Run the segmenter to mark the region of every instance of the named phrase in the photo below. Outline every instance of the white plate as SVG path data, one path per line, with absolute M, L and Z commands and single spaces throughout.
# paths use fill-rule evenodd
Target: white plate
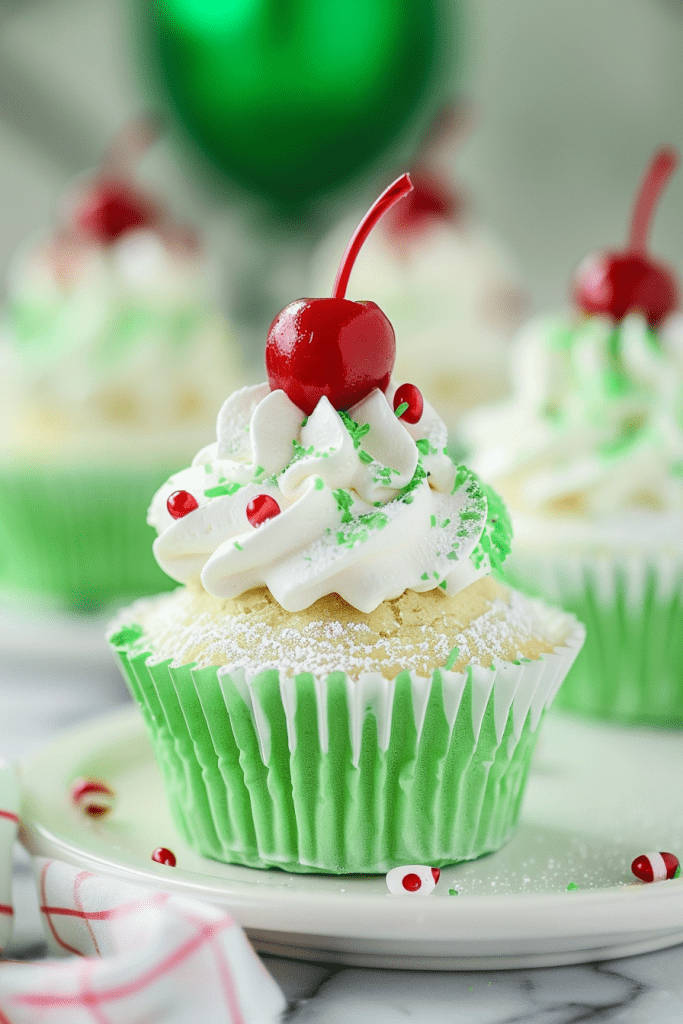
M 630 871 L 631 860 L 641 853 L 662 849 L 683 855 L 683 787 L 679 784 L 683 757 L 683 734 L 593 726 L 550 715 L 544 724 L 519 832 L 502 851 L 474 862 L 442 870 L 440 884 L 429 897 L 390 897 L 383 877 L 295 875 L 222 864 L 198 857 L 177 836 L 163 797 L 160 777 L 137 709 L 131 708 L 108 715 L 64 734 L 22 766 L 26 795 L 22 812 L 25 843 L 32 853 L 58 857 L 83 867 L 174 890 L 228 906 L 262 952 L 355 965 L 431 969 L 480 969 L 571 964 L 650 951 L 683 942 L 683 878 L 650 885 L 635 882 Z M 70 805 L 69 790 L 74 778 L 84 775 L 105 779 L 117 793 L 116 807 L 108 818 L 95 822 Z M 160 867 L 149 858 L 158 845 L 174 850 L 177 868 Z M 569 883 L 578 884 L 579 891 L 566 891 Z

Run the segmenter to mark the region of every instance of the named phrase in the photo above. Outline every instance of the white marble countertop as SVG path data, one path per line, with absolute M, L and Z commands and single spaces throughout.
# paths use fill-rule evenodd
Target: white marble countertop
M 262 960 L 286 993 L 290 1006 L 285 1019 L 292 1024 L 393 1024 L 404 1019 L 419 1024 L 576 1024 L 586 1022 L 618 1022 L 622 1024 L 681 1024 L 683 1020 L 683 945 L 660 952 L 588 965 L 530 970 L 470 972 L 395 971 L 352 968 L 267 957 Z M 129 700 L 103 642 L 99 648 L 98 624 L 93 623 L 92 643 L 85 638 L 75 658 L 48 659 L 35 644 L 31 651 L 14 628 L 0 622 L 0 755 L 19 759 L 63 728 Z M 45 954 L 28 857 L 18 852 L 15 876 L 16 928 L 7 956 L 29 960 Z

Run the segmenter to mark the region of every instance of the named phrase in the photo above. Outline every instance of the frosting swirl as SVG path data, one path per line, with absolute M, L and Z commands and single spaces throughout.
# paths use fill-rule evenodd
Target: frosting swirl
M 52 444 L 87 451 L 89 438 L 97 434 L 93 448 L 116 450 L 116 439 L 141 436 L 141 449 L 150 437 L 168 436 L 177 428 L 206 430 L 226 392 L 242 377 L 225 323 L 211 307 L 207 262 L 198 250 L 146 229 L 127 232 L 109 245 L 81 238 L 64 242 L 58 234 L 29 242 L 15 259 L 10 272 L 0 348 L 0 363 L 7 366 L 4 380 L 0 380 L 2 446 L 22 448 L 34 438 L 42 440 L 43 423 L 50 423 Z M 199 442 L 195 439 L 188 450 L 181 439 L 172 438 L 167 450 L 190 454 Z M 124 458 L 129 459 L 132 447 L 126 444 Z M 112 443 L 108 445 L 107 431 L 113 432 Z
M 514 398 L 505 404 L 480 409 L 466 417 L 462 425 L 463 438 L 474 448 L 473 466 L 497 485 L 515 510 L 532 514 L 581 513 L 596 517 L 643 509 L 674 512 L 683 510 L 683 316 L 672 317 L 656 335 L 640 315 L 632 314 L 616 325 L 610 319 L 594 316 L 573 323 L 566 318 L 542 319 L 532 322 L 518 340 L 514 368 Z
M 264 584 L 285 610 L 300 611 L 327 594 L 336 593 L 362 612 L 370 612 L 383 601 L 400 596 L 406 589 L 422 592 L 439 587 L 454 594 L 501 563 L 509 549 L 510 525 L 500 500 L 464 467 L 456 468 L 446 453 L 446 426 L 427 402 L 419 424 L 411 425 L 397 419 L 391 403 L 396 386 L 390 385 L 386 396 L 377 388 L 348 412 L 337 412 L 324 396 L 308 418 L 281 390 L 271 391 L 265 384 L 235 392 L 224 404 L 218 416 L 217 441 L 199 452 L 191 467 L 173 476 L 154 496 L 147 520 L 159 533 L 153 548 L 158 562 L 169 575 L 183 584 L 198 581 L 215 597 L 230 598 Z M 282 512 L 256 528 L 250 525 L 245 511 L 250 500 L 261 493 L 275 498 Z M 167 511 L 167 498 L 178 489 L 192 493 L 199 507 L 179 520 Z

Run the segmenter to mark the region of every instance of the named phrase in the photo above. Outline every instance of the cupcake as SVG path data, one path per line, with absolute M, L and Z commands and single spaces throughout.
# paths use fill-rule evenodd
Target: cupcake
M 54 230 L 27 243 L 11 265 L 0 352 L 0 482 L 4 496 L 0 530 L 0 587 L 45 595 L 75 608 L 90 609 L 118 597 L 134 596 L 169 586 L 150 554 L 151 535 L 143 520 L 151 496 L 179 460 L 190 459 L 213 422 L 227 390 L 242 382 L 224 321 L 212 308 L 207 289 L 208 265 L 196 241 L 186 229 L 177 227 L 149 196 L 136 187 L 115 153 L 98 173 L 79 184 L 62 211 Z
M 436 140 L 444 152 L 438 153 L 433 144 L 425 152 L 422 164 L 411 176 L 415 188 L 406 201 L 392 210 L 368 241 L 354 271 L 353 294 L 372 294 L 390 319 L 401 342 L 397 352 L 396 374 L 399 379 L 419 380 L 425 395 L 439 410 L 452 435 L 463 412 L 479 404 L 501 399 L 509 393 L 509 346 L 522 321 L 528 302 L 512 259 L 499 238 L 478 219 L 463 192 L 455 187 L 442 164 L 453 162 L 453 135 L 462 134 L 461 117 L 453 117 L 446 125 L 435 128 Z M 350 225 L 344 222 L 322 244 L 314 262 L 313 285 L 317 292 L 327 288 Z
M 137 602 L 117 615 L 109 636 L 147 725 L 177 827 L 188 843 L 202 855 L 259 868 L 276 867 L 297 872 L 382 873 L 401 863 L 446 864 L 477 857 L 501 847 L 515 828 L 539 723 L 582 643 L 583 629 L 573 617 L 518 594 L 490 577 L 509 551 L 510 525 L 503 503 L 472 473 L 447 457 L 445 425 L 414 384 L 396 385 L 391 377 L 395 345 L 392 327 L 377 305 L 343 298 L 354 256 L 376 219 L 411 187 L 406 175 L 384 193 L 362 223 L 343 260 L 332 299 L 301 299 L 282 310 L 271 326 L 266 349 L 268 383 L 240 390 L 227 399 L 218 416 L 217 438 L 157 492 L 149 510 L 157 561 L 183 588 Z
M 473 451 L 473 465 L 501 491 L 512 512 L 516 538 L 515 551 L 506 566 L 506 577 L 514 584 L 573 610 L 587 625 L 587 641 L 558 698 L 557 706 L 612 721 L 682 727 L 683 715 L 683 318 L 674 312 L 677 302 L 676 282 L 669 271 L 646 256 L 645 238 L 657 194 L 676 164 L 675 155 L 666 150 L 656 154 L 635 205 L 631 240 L 625 252 L 591 257 L 579 270 L 574 289 L 576 311 L 533 321 L 519 337 L 514 353 L 514 396 L 506 405 L 478 410 L 464 421 L 463 432 Z

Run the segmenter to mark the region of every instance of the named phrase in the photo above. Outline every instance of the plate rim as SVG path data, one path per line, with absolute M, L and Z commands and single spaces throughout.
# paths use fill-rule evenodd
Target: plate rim
M 228 879 L 221 876 L 109 857 L 94 848 L 83 850 L 32 816 L 31 782 L 44 762 L 64 761 L 67 750 L 73 759 L 79 740 L 85 739 L 89 752 L 95 751 L 103 734 L 110 745 L 116 733 L 147 736 L 139 707 L 131 705 L 96 716 L 66 730 L 19 762 L 23 791 L 21 813 L 21 840 L 32 855 L 55 857 L 136 883 L 179 891 L 191 898 L 225 902 L 244 926 L 291 935 L 330 936 L 329 921 L 323 910 L 331 905 L 335 912 L 334 937 L 362 937 L 370 942 L 396 938 L 396 928 L 404 928 L 409 917 L 411 937 L 420 941 L 509 941 L 519 935 L 520 906 L 524 908 L 524 939 L 532 941 L 561 935 L 623 938 L 628 933 L 647 932 L 652 935 L 683 928 L 683 876 L 661 885 L 628 884 L 579 890 L 532 893 L 459 894 L 457 901 L 443 899 L 408 901 L 383 893 L 343 893 L 333 887 L 345 876 L 315 875 L 315 879 L 329 880 L 329 888 L 294 892 L 285 886 L 263 885 L 257 881 L 262 870 L 233 865 L 249 875 L 243 879 Z M 276 922 L 283 908 L 287 908 L 287 926 Z M 605 914 L 609 912 L 609 928 L 605 923 Z M 294 873 L 282 872 L 283 878 Z

